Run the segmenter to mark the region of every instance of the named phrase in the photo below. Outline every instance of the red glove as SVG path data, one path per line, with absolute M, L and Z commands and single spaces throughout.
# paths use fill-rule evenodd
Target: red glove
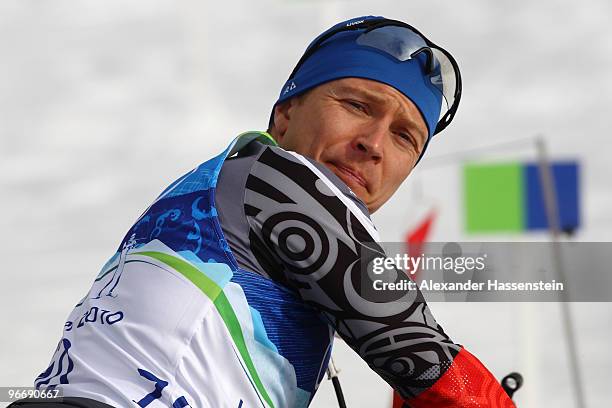
M 413 408 L 517 408 L 497 380 L 478 359 L 463 347 L 455 357 L 452 364 L 439 380 L 430 388 L 416 397 L 405 401 L 403 406 Z M 397 404 L 394 396 L 394 407 L 401 406 Z

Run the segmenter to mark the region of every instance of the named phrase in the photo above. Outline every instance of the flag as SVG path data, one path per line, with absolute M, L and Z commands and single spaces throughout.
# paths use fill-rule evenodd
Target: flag
M 519 232 L 548 229 L 548 224 L 544 202 L 544 192 L 541 181 L 538 163 L 494 163 L 492 164 L 466 164 L 463 171 L 464 181 L 465 226 L 468 233 L 509 232 Z M 580 226 L 579 215 L 580 211 L 579 188 L 579 164 L 574 161 L 559 161 L 551 163 L 551 167 L 559 218 L 559 224 L 562 230 L 572 232 Z
M 436 211 L 431 209 L 424 219 L 420 221 L 418 225 L 414 229 L 410 230 L 406 233 L 405 240 L 408 255 L 412 258 L 419 257 L 423 252 L 424 244 L 429 236 L 432 224 L 436 215 Z M 417 282 L 419 275 L 419 269 L 411 277 Z

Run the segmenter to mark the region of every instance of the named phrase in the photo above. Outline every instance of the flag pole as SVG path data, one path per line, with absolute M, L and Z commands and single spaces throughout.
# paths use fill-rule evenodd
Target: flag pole
M 561 282 L 566 284 L 567 282 L 561 255 L 561 246 L 559 240 L 561 232 L 554 180 L 547 154 L 545 139 L 541 136 L 536 137 L 536 145 L 538 154 L 538 158 L 540 181 L 543 188 L 544 205 L 549 228 L 552 247 L 553 261 L 553 267 L 557 274 Z M 581 408 L 586 407 L 582 385 L 582 380 L 578 358 L 570 306 L 568 292 L 564 290 L 560 292 L 561 300 L 561 308 L 564 330 L 567 341 L 568 353 L 570 365 L 570 373 L 574 386 L 576 407 Z

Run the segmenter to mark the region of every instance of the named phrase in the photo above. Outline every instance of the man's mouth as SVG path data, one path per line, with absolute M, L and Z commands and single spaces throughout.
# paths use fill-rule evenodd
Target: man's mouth
M 357 184 L 361 186 L 367 190 L 367 183 L 365 179 L 359 171 L 350 168 L 338 163 L 334 162 L 329 162 L 337 169 L 338 169 L 341 174 L 339 176 L 346 182 L 346 178 L 353 181 L 353 183 Z M 345 175 L 343 178 L 341 175 Z

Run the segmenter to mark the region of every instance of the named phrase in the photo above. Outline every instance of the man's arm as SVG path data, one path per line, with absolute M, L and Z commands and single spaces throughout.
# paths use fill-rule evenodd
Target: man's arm
M 413 407 L 513 407 L 512 403 L 491 373 L 473 356 L 449 338 L 435 321 L 419 290 L 410 290 L 376 293 L 365 288 L 371 281 L 363 273 L 363 266 L 376 257 L 385 256 L 378 242 L 378 235 L 364 207 L 331 172 L 301 156 L 275 148 L 266 148 L 253 165 L 247 180 L 245 195 L 245 212 L 250 228 L 251 245 L 259 263 L 265 265 L 270 276 L 296 290 L 305 301 L 319 309 L 350 347 L 354 350 Z

